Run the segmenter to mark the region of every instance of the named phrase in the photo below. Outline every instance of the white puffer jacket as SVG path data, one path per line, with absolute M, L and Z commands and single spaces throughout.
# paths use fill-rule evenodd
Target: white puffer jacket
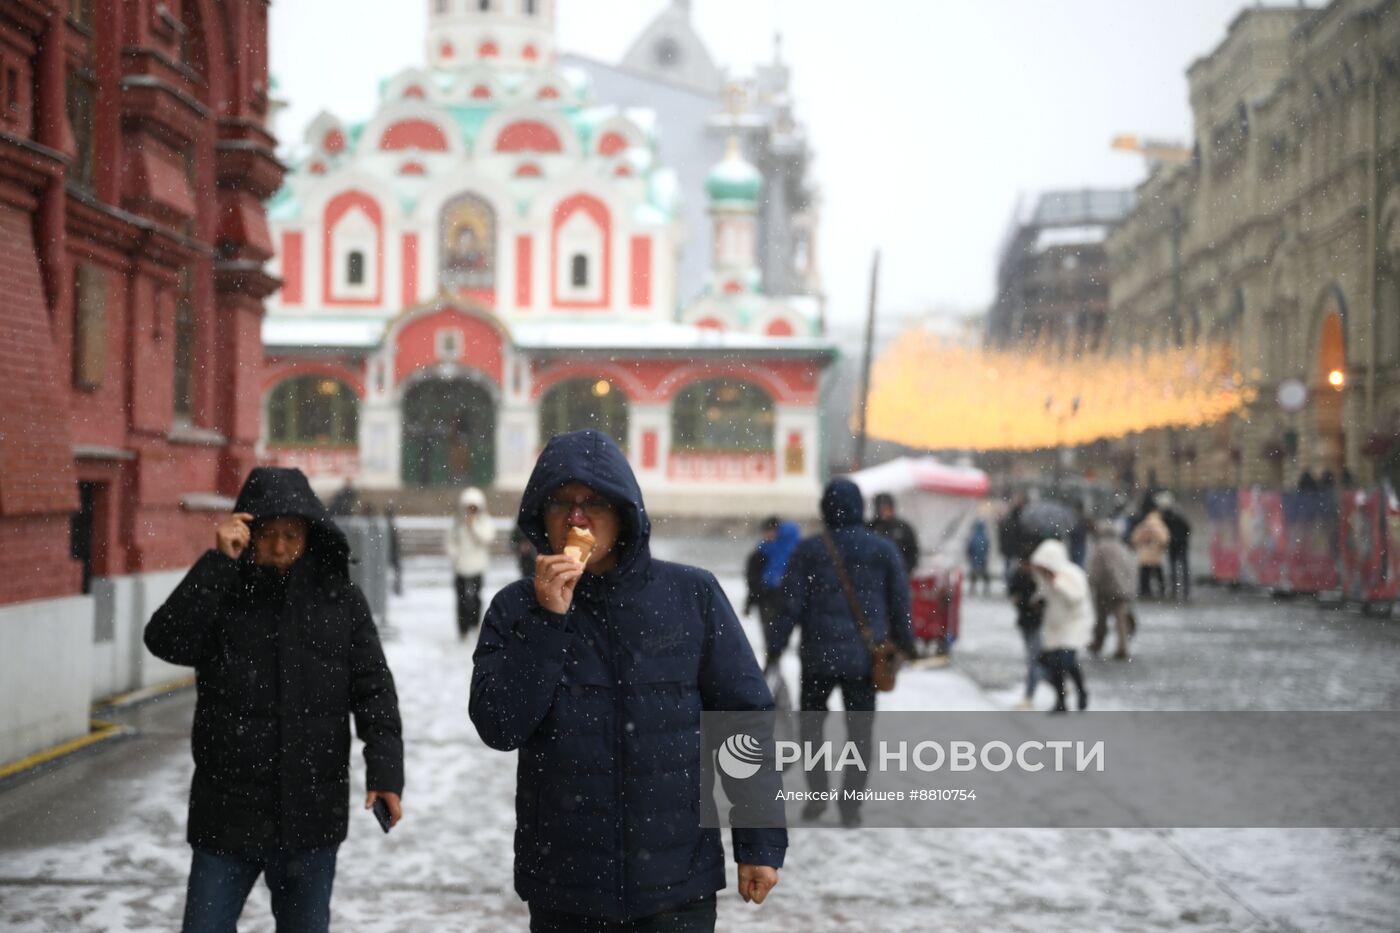
M 1072 562 L 1064 543 L 1053 539 L 1042 542 L 1031 555 L 1030 564 L 1054 574 L 1053 581 L 1047 582 L 1037 573 L 1038 588 L 1045 605 L 1041 632 L 1043 649 L 1047 651 L 1066 648 L 1082 649 L 1088 645 L 1092 632 L 1093 614 L 1087 577 L 1082 569 Z
M 495 527 L 491 516 L 487 513 L 485 495 L 478 489 L 474 487 L 465 490 L 460 497 L 459 508 L 449 532 L 446 544 L 447 552 L 455 574 L 459 576 L 472 577 L 483 574 L 489 565 L 491 544 L 495 536 Z M 468 506 L 476 505 L 478 511 L 474 519 L 467 518 Z

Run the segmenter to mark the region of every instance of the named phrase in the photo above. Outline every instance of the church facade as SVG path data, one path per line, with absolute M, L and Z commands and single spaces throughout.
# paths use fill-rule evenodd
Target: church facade
M 744 158 L 737 138 L 708 174 L 704 193 L 714 233 L 710 271 L 701 298 L 685 305 L 677 292 L 678 249 L 685 234 L 677 176 L 657 159 L 659 126 L 654 112 L 594 104 L 586 74 L 556 64 L 553 0 L 430 0 L 426 64 L 385 81 L 374 117 L 353 126 L 324 113 L 306 130 L 306 149 L 269 209 L 282 287 L 264 324 L 263 461 L 303 467 L 324 488 L 351 478 L 362 488 L 388 490 L 479 485 L 510 493 L 522 489 L 539 448 L 554 434 L 583 427 L 603 429 L 623 444 L 656 509 L 682 514 L 812 509 L 820 483 L 822 374 L 834 355 L 810 303 L 763 296 L 758 258 L 763 175 Z

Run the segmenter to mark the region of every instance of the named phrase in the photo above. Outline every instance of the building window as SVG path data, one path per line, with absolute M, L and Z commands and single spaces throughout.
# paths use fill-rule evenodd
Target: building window
M 589 266 L 587 254 L 574 254 L 571 259 L 570 283 L 573 288 L 586 289 L 589 284 Z
M 173 404 L 176 421 L 188 424 L 193 421 L 193 401 L 194 389 L 193 370 L 195 329 L 193 271 L 190 267 L 184 267 L 180 273 L 177 289 L 174 329 L 174 363 Z
M 107 337 L 105 316 L 107 293 L 107 274 L 100 267 L 80 262 L 74 271 L 74 286 L 73 381 L 76 388 L 91 391 L 100 388 L 105 378 Z
M 276 445 L 299 446 L 355 446 L 358 438 L 358 399 L 353 389 L 342 381 L 327 376 L 309 375 L 291 378 L 279 384 L 273 389 L 268 406 L 268 441 Z
M 527 16 L 535 16 L 538 12 L 538 0 L 524 0 L 524 11 Z
M 479 0 L 478 5 L 480 12 L 490 12 L 491 8 L 491 0 Z
M 753 384 L 734 380 L 713 380 L 690 385 L 676 397 L 672 412 L 673 445 L 676 449 L 692 452 L 734 453 L 772 453 L 774 449 L 775 404 L 766 392 Z
M 439 14 L 447 14 L 449 5 L 448 0 L 436 0 L 436 12 Z
M 363 251 L 356 250 L 350 252 L 347 257 L 346 274 L 346 280 L 347 284 L 355 286 L 363 285 L 365 280 L 365 255 Z
M 72 131 L 76 152 L 68 174 L 68 182 L 80 190 L 92 191 L 95 163 L 95 131 L 94 127 L 96 94 L 96 83 L 91 73 L 85 69 L 69 71 L 65 89 L 67 117 Z
M 628 400 L 615 384 L 605 379 L 576 379 L 562 382 L 551 388 L 541 399 L 539 410 L 541 440 L 545 441 L 562 433 L 589 428 L 608 434 L 622 447 L 627 447 L 629 416 Z

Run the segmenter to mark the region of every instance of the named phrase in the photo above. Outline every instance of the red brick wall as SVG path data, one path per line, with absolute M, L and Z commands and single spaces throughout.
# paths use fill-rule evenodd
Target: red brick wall
M 0 343 L 0 604 L 72 594 L 80 589 L 80 567 L 69 558 L 69 522 L 80 479 L 103 484 L 94 536 L 94 570 L 101 575 L 183 568 L 210 544 L 217 514 L 189 509 L 191 494 L 234 496 L 253 460 L 260 419 L 262 302 L 278 283 L 257 267 L 272 254 L 262 202 L 274 193 L 283 175 L 262 122 L 267 109 L 266 0 L 162 4 L 154 0 L 91 4 L 95 17 L 88 30 L 70 25 L 68 0 L 27 0 L 0 6 L 0 77 L 14 66 L 23 79 L 22 106 L 14 118 L 0 116 Z M 73 282 L 82 263 L 106 270 L 101 380 L 95 385 L 75 386 Z M 183 273 L 193 281 L 194 365 L 193 437 L 177 437 L 173 392 L 178 284 Z M 96 102 L 91 143 L 95 156 L 90 190 L 79 198 L 69 193 L 71 159 L 78 151 L 64 96 L 70 70 L 91 70 Z

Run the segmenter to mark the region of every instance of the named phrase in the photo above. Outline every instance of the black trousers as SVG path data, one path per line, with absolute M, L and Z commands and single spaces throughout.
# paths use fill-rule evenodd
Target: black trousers
M 1056 704 L 1054 709 L 1062 711 L 1066 709 L 1066 678 L 1072 679 L 1076 687 L 1081 709 L 1085 707 L 1087 700 L 1087 693 L 1083 674 L 1078 662 L 1076 650 L 1071 647 L 1044 651 L 1039 658 L 1056 693 Z
M 846 713 L 870 713 L 876 709 L 876 692 L 871 678 L 852 679 L 810 674 L 804 671 L 801 679 L 800 704 L 803 713 L 828 713 L 828 701 L 835 689 L 840 687 Z M 870 715 L 852 716 L 846 716 L 847 739 L 853 742 L 863 761 L 871 762 L 873 719 Z M 804 747 L 817 748 L 823 741 L 825 716 L 802 715 L 800 740 Z M 842 792 L 859 792 L 865 788 L 868 778 L 867 772 L 847 767 Z M 814 767 L 807 772 L 808 785 L 813 792 L 824 793 L 829 789 L 828 775 L 821 767 Z M 859 803 L 842 800 L 841 809 L 858 809 Z
M 713 893 L 695 901 L 677 906 L 651 916 L 619 922 L 549 910 L 530 906 L 530 933 L 713 933 L 717 918 L 717 899 Z
M 1172 597 L 1184 601 L 1190 600 L 1190 578 L 1189 551 L 1183 550 L 1169 552 L 1170 584 Z
M 467 577 L 458 575 L 454 578 L 457 600 L 457 624 L 460 637 L 465 637 L 470 629 L 480 624 L 482 611 L 481 592 L 483 584 L 483 575 Z
M 1165 597 L 1165 580 L 1163 568 L 1159 565 L 1155 566 L 1143 565 L 1139 569 L 1139 596 L 1145 598 L 1152 597 L 1155 583 L 1156 595 Z

